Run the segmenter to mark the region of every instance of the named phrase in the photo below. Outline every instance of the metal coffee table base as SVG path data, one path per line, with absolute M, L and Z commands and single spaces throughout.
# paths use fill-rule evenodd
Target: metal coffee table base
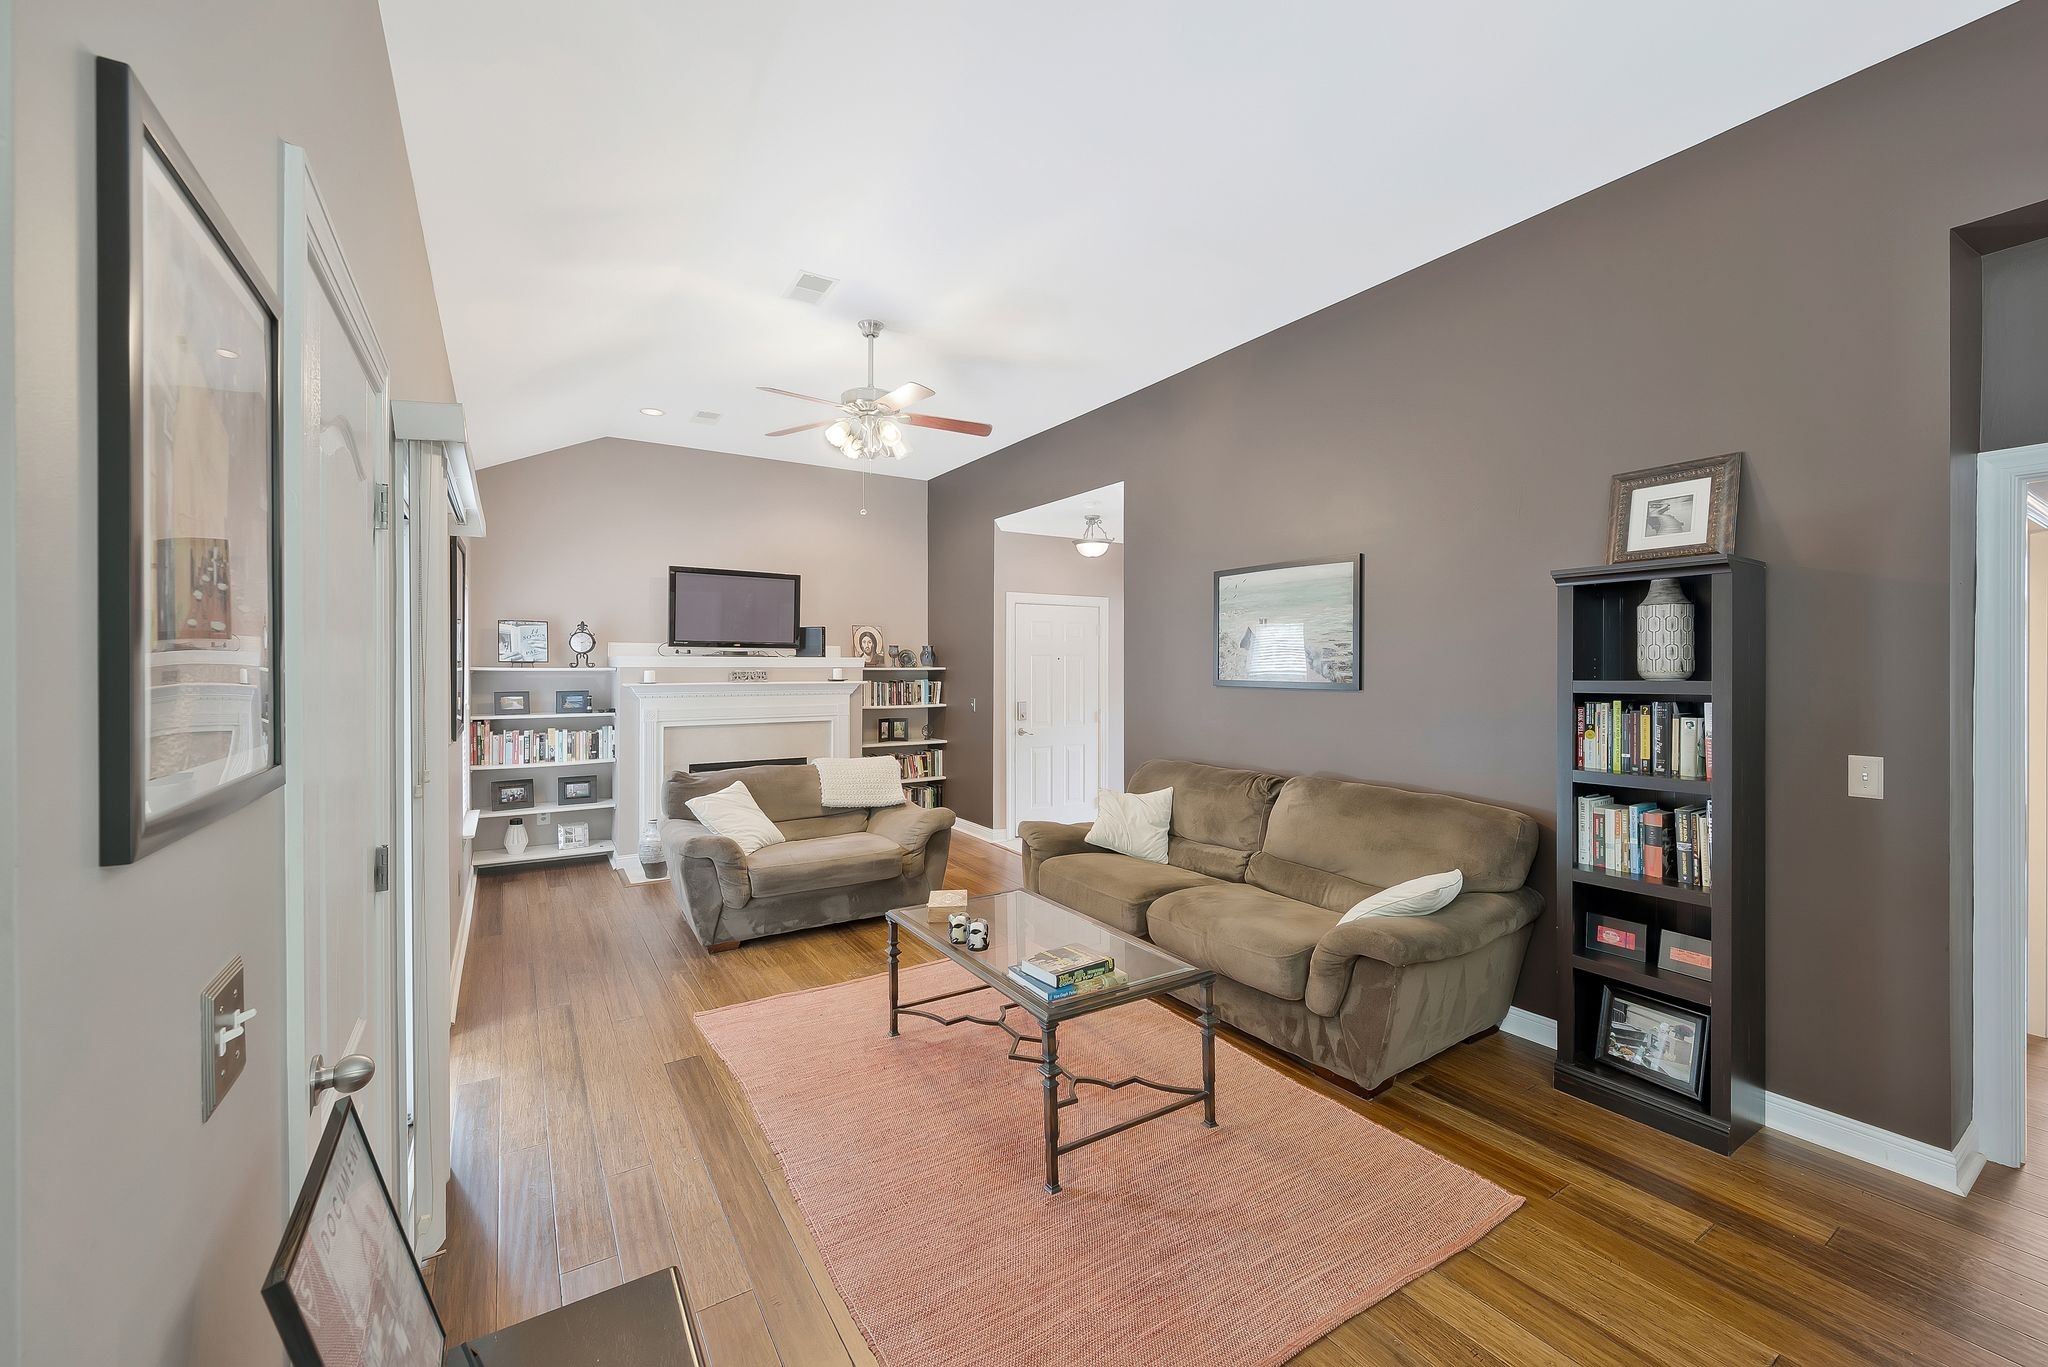
M 1038 1023 L 1041 1034 L 1027 1034 L 1007 1020 L 1009 1012 L 1016 1009 L 1030 1019 L 1030 1013 L 1018 1003 L 1004 999 L 993 1017 L 969 1013 L 947 1016 L 918 1008 L 997 989 L 981 984 L 908 1002 L 899 1002 L 897 925 L 889 924 L 889 1036 L 897 1038 L 899 1016 L 917 1016 L 944 1026 L 971 1023 L 1000 1029 L 1012 1039 L 1006 1058 L 1037 1065 L 1042 1077 L 1045 1190 L 1060 1193 L 1059 1159 L 1067 1153 L 1200 1103 L 1204 1110 L 1204 1127 L 1216 1128 L 1215 1103 L 1213 980 L 1201 981 L 1202 1086 L 1175 1086 L 1134 1074 L 1115 1081 L 1075 1073 L 1058 1061 L 1057 1021 Z M 1078 1103 L 1078 1089 L 1082 1084 L 1114 1091 L 1136 1084 L 1177 1098 L 1145 1113 L 1074 1139 L 1061 1141 L 1061 1111 Z M 1037 1046 L 1037 1053 L 1020 1052 L 1026 1046 Z M 1150 999 L 1140 996 L 1117 1004 Z

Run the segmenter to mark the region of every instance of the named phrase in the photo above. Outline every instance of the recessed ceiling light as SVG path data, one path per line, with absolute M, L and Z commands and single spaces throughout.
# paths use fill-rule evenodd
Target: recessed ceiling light
M 665 416 L 665 410 L 653 407 L 643 407 L 638 410 L 643 415 L 653 417 Z
M 716 411 L 700 410 L 693 414 L 691 421 L 695 423 L 707 425 L 717 424 L 722 415 Z
M 239 358 L 239 352 L 232 349 L 222 347 L 216 349 L 216 355 L 225 359 L 235 359 Z

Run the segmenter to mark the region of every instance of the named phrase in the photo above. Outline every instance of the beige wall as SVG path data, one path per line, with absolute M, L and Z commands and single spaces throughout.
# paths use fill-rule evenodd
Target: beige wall
M 496 622 L 503 617 L 548 620 L 552 661 L 567 662 L 567 633 L 583 619 L 597 636 L 599 664 L 609 643 L 666 640 L 667 570 L 671 564 L 800 574 L 802 623 L 824 627 L 828 644 L 844 652 L 854 622 L 879 624 L 889 645 L 921 645 L 927 636 L 926 485 L 921 481 L 869 476 L 863 506 L 862 479 L 850 471 L 616 439 L 603 439 L 488 468 L 479 477 L 488 535 L 470 543 L 472 663 L 496 660 Z
M 1003 705 L 1008 643 L 1007 594 L 1016 593 L 1108 597 L 1108 685 L 1104 701 L 1099 783 L 1105 788 L 1120 791 L 1124 777 L 1124 546 L 1118 543 L 1099 559 L 1083 558 L 1074 548 L 1072 539 L 994 529 L 994 585 L 993 696 L 978 704 L 1000 714 Z M 1009 745 L 997 744 L 992 755 L 994 827 L 1007 830 L 1011 822 L 1008 782 Z M 1001 736 L 1012 736 L 1014 727 L 998 727 Z
M 199 7 L 142 0 L 32 0 L 14 16 L 14 118 L 31 136 L 14 145 L 15 298 L 18 614 L 33 636 L 5 665 L 35 709 L 8 761 L 35 800 L 19 813 L 19 913 L 13 1008 L 35 1034 L 19 1061 L 19 1131 L 22 1361 L 34 1367 L 121 1363 L 275 1367 L 283 1355 L 256 1293 L 284 1221 L 283 1125 L 288 1103 L 280 1005 L 283 795 L 275 792 L 125 869 L 97 867 L 93 316 L 92 59 L 98 53 L 129 60 L 271 283 L 278 284 L 279 139 L 306 147 L 388 357 L 396 397 L 448 400 L 452 390 L 376 6 L 225 0 Z M 199 1123 L 197 993 L 237 953 L 246 960 L 252 1023 L 246 1072 L 210 1122 Z

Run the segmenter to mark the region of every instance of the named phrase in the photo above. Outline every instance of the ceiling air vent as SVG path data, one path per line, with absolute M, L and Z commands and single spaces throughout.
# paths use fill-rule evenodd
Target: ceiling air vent
M 691 422 L 706 425 L 716 424 L 722 416 L 720 413 L 706 410 L 699 410 L 692 415 Z
M 790 290 L 787 297 L 810 304 L 819 303 L 838 281 L 805 271 L 800 273 Z

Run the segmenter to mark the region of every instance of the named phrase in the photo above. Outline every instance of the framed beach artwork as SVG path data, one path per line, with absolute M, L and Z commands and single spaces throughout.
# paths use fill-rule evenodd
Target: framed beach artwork
M 1363 555 L 1340 559 L 1295 561 L 1217 571 L 1214 575 L 1215 682 L 1218 686 L 1353 691 L 1361 689 L 1359 669 Z
M 278 787 L 284 778 L 279 679 L 281 529 L 277 303 L 251 255 L 127 65 L 102 58 L 97 62 L 97 334 L 100 864 L 128 864 Z

